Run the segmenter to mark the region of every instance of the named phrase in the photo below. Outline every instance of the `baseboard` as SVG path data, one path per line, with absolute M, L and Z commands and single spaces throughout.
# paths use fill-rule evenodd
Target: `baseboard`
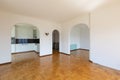
M 81 48 L 78 50 L 82 50 L 89 51 L 89 49 L 85 49 Z
M 13 62 L 7 62 L 5 63 L 1 63 L 0 66 L 10 64 Z
M 82 50 L 89 51 L 89 49 L 85 49 L 79 48 L 80 49 L 69 50 L 71 51 Z
M 60 52 L 60 54 L 62 54 L 70 56 L 70 54 L 65 54 L 67 53 Z
M 34 52 L 38 54 L 39 54 L 39 52 L 33 51 Z
M 52 54 L 47 54 L 49 55 L 43 55 L 39 57 L 44 57 L 54 55 Z
M 93 63 L 93 61 L 89 60 L 90 63 Z
M 119 71 L 120 73 L 120 70 L 113 68 L 107 66 L 101 65 L 103 64 L 93 63 L 96 65 L 101 66 L 108 69 L 115 71 Z

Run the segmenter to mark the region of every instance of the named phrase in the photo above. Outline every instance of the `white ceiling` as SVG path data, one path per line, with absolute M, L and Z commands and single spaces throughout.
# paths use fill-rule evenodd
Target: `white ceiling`
M 110 1 L 108 0 L 0 0 L 0 9 L 3 10 L 13 12 L 15 13 L 24 15 L 29 16 L 40 18 L 46 19 L 58 22 L 63 22 L 73 18 L 82 14 L 86 12 L 88 12 L 94 9 L 100 5 L 107 1 Z

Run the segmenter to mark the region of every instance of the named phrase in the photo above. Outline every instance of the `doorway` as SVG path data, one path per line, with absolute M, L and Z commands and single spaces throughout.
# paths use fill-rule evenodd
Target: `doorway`
M 60 37 L 59 32 L 58 30 L 54 30 L 52 34 L 52 42 L 53 48 L 52 46 L 53 52 L 55 51 L 59 52 Z

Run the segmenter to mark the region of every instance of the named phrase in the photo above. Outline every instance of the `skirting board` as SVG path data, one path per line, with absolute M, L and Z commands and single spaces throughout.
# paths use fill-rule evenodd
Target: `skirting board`
M 90 63 L 93 63 L 93 61 L 89 60 Z
M 89 51 L 89 49 L 85 49 L 79 48 L 80 49 L 70 50 L 71 51 L 82 50 Z
M 70 57 L 70 54 L 65 54 L 67 53 L 60 52 L 60 54 L 69 55 Z
M 0 66 L 10 64 L 13 62 L 6 62 L 8 63 L 4 63 L 0 64 Z
M 47 54 L 49 55 L 43 55 L 39 57 L 45 57 L 53 55 L 51 54 Z

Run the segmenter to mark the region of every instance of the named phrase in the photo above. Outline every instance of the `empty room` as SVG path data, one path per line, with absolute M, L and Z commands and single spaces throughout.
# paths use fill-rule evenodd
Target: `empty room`
M 119 37 L 120 31 L 120 0 L 0 0 L 0 80 L 120 80 L 120 35 Z

